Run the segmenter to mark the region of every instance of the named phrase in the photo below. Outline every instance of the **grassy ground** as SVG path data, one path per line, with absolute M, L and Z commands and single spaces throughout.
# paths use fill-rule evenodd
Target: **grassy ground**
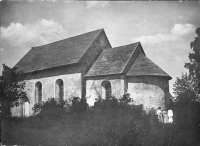
M 70 145 L 95 145 L 126 146 L 126 145 L 143 146 L 196 146 L 200 145 L 195 138 L 195 134 L 192 129 L 185 127 L 181 127 L 175 124 L 164 124 L 158 123 L 155 115 L 149 115 L 144 112 L 141 107 L 131 106 L 123 106 L 119 107 L 106 108 L 104 107 L 89 109 L 85 111 L 73 112 L 66 112 L 61 114 L 57 113 L 51 113 L 55 110 L 51 110 L 50 115 L 48 112 L 43 115 L 39 115 L 27 118 L 9 118 L 2 120 L 2 143 L 8 145 Z
M 94 111 L 87 113 L 65 115 L 65 116 L 59 119 L 47 119 L 39 117 L 19 118 L 12 118 L 2 121 L 2 140 L 3 144 L 32 145 L 167 145 L 168 139 L 170 133 L 170 129 L 169 125 L 164 126 L 154 122 L 150 125 L 150 121 L 141 115 L 132 114 L 130 111 L 122 110 L 114 111 Z

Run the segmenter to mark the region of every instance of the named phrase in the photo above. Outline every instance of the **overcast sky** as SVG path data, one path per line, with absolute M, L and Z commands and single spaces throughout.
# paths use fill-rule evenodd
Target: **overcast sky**
M 200 26 L 200 2 L 196 1 L 175 1 L 149 2 L 147 1 L 143 2 L 139 1 L 135 2 L 130 1 L 126 2 L 93 1 L 87 2 L 81 1 L 58 2 L 54 0 L 54 2 L 40 1 L 34 2 L 31 0 L 28 2 L 1 2 L 1 46 L 0 50 L 1 56 L 1 63 L 4 63 L 12 68 L 33 46 L 37 46 L 63 39 L 97 29 L 104 28 L 112 47 L 124 45 L 140 41 L 147 56 L 173 78 L 170 82 L 170 91 L 172 92 L 173 83 L 175 82 L 176 77 L 180 77 L 182 72 L 187 72 L 184 68 L 184 63 L 189 62 L 188 55 L 191 51 L 190 46 L 190 42 L 194 40 L 195 35 L 195 29 Z M 2 64 L 0 70 L 2 72 Z

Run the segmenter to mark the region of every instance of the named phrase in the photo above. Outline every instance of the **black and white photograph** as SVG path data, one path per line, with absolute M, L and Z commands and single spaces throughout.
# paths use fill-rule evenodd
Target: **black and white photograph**
M 200 9 L 200 1 L 181 0 L 177 1 L 93 1 L 37 0 L 1 0 L 0 5 L 0 67 L 1 145 L 30 145 L 103 146 L 200 146 L 200 141 Z

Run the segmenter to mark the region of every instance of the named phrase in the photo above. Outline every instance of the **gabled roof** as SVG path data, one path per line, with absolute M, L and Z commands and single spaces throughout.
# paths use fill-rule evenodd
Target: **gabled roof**
M 130 69 L 127 74 L 127 76 L 132 76 L 149 75 L 162 76 L 169 77 L 171 80 L 171 77 L 159 67 L 153 62 L 142 53 L 137 57 L 137 58 Z
M 103 51 L 91 67 L 85 76 L 94 76 L 105 75 L 118 74 L 122 73 L 132 55 L 139 43 L 140 42 L 124 46 L 117 47 L 115 48 L 111 48 L 103 50 Z
M 92 31 L 84 34 L 69 38 L 59 41 L 45 45 L 32 48 L 32 49 L 14 66 L 18 68 L 18 71 L 22 71 L 26 73 L 45 69 L 70 64 L 77 63 L 91 44 L 103 29 L 99 29 L 99 30 Z

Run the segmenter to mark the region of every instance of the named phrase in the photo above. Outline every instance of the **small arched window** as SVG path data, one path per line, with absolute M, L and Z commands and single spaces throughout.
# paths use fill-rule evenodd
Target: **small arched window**
M 62 79 L 58 79 L 56 82 L 56 86 L 55 91 L 56 89 L 55 94 L 56 92 L 56 98 L 60 100 L 61 100 L 65 99 L 63 98 L 64 96 L 64 92 L 63 88 L 64 90 L 63 80 Z
M 41 82 L 37 82 L 35 85 L 35 97 L 36 103 L 41 103 L 42 101 L 42 83 Z
M 104 99 L 109 99 L 111 96 L 112 95 L 111 84 L 109 81 L 103 81 L 102 84 L 102 95 Z

